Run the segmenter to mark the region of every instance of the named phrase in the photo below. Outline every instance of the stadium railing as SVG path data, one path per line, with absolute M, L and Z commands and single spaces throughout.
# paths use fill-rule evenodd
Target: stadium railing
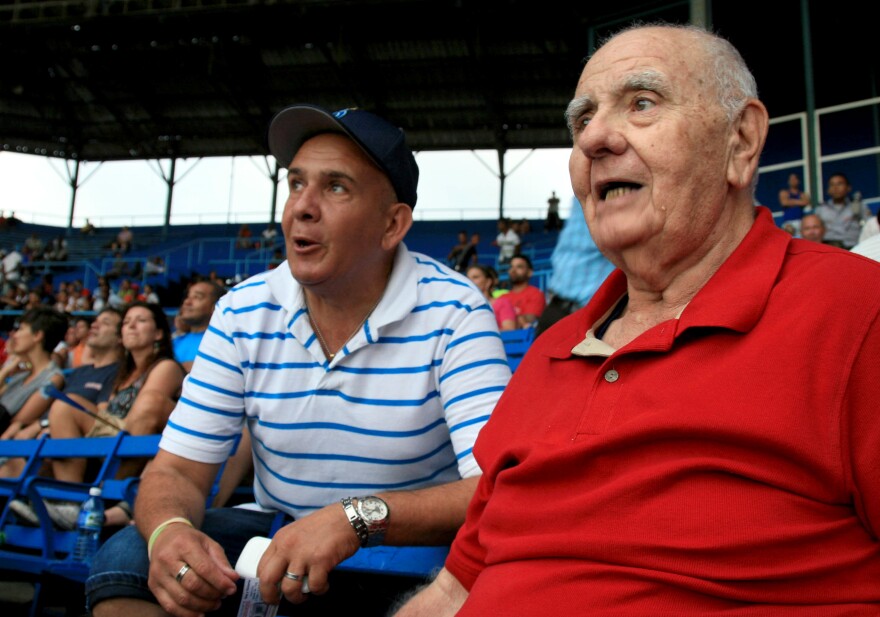
M 132 458 L 152 458 L 157 452 L 160 435 L 133 436 L 124 432 L 114 437 L 72 439 L 0 440 L 0 457 L 26 459 L 24 469 L 18 478 L 0 480 L 0 499 L 6 498 L 0 517 L 0 571 L 22 574 L 35 585 L 30 614 L 35 617 L 42 614 L 46 595 L 44 587 L 52 581 L 59 579 L 80 584 L 88 577 L 88 565 L 71 558 L 77 532 L 56 529 L 44 504 L 46 499 L 80 502 L 86 499 L 90 486 L 102 486 L 102 495 L 109 504 L 122 500 L 134 503 L 139 478 L 115 479 L 116 472 L 123 461 Z M 339 569 L 376 574 L 428 578 L 441 568 L 449 550 L 444 546 L 414 546 L 400 547 L 380 546 L 360 550 L 353 556 L 339 565 Z M 100 461 L 100 467 L 90 482 L 78 483 L 63 482 L 38 475 L 47 459 L 83 457 Z M 9 504 L 14 499 L 28 499 L 39 519 L 39 526 L 27 525 L 16 517 Z M 219 484 L 222 467 L 215 483 L 215 492 Z M 212 503 L 213 491 L 207 503 Z

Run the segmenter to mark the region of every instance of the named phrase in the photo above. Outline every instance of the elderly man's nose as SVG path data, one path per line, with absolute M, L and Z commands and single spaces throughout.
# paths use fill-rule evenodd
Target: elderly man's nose
M 611 154 L 620 154 L 625 148 L 626 142 L 615 120 L 606 114 L 597 113 L 583 128 L 577 136 L 576 143 L 588 157 L 595 158 Z

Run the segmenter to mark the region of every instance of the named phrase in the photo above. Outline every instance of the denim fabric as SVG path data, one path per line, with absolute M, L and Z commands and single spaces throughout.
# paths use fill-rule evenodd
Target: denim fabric
M 107 540 L 93 560 L 90 575 L 86 582 L 86 599 L 89 612 L 100 601 L 112 598 L 126 597 L 156 602 L 147 585 L 149 570 L 146 542 L 135 527 L 126 527 Z M 224 548 L 230 564 L 234 566 L 247 541 L 252 537 L 269 535 L 275 515 L 234 508 L 207 510 L 201 529 Z M 230 606 L 232 615 L 236 614 L 239 600 L 237 596 Z
M 344 611 L 357 610 L 360 617 L 385 617 L 389 608 L 403 594 L 426 581 L 416 578 L 334 571 L 329 578 L 331 590 L 326 595 L 310 597 L 305 603 L 295 607 L 283 600 L 279 615 L 293 614 L 299 617 L 336 614 Z M 145 542 L 135 527 L 127 527 L 110 537 L 95 556 L 86 585 L 86 598 L 88 611 L 101 601 L 113 598 L 130 598 L 156 602 L 147 585 L 149 566 Z M 223 547 L 230 562 L 234 566 L 247 541 L 254 536 L 272 536 L 276 515 L 234 508 L 208 510 L 201 529 Z M 224 600 L 221 610 L 210 614 L 236 617 L 240 600 L 241 583 L 238 594 Z

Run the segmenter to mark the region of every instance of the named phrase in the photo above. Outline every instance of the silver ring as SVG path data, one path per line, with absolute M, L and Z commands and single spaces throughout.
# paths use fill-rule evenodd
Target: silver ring
M 176 582 L 181 583 L 183 578 L 187 572 L 192 568 L 188 563 L 184 563 L 184 564 L 175 576 Z
M 288 571 L 284 574 L 285 579 L 286 578 L 294 581 L 298 581 L 302 579 L 302 575 L 292 573 Z

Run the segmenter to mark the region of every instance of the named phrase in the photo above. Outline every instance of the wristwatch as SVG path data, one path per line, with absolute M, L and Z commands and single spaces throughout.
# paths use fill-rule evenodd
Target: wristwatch
M 390 508 L 384 500 L 375 496 L 367 496 L 363 497 L 356 497 L 357 502 L 355 506 L 350 497 L 343 498 L 341 502 L 346 515 L 359 540 L 362 547 L 376 546 L 383 543 L 390 516 Z
M 363 497 L 358 497 L 355 506 L 357 512 L 367 525 L 368 533 L 368 541 L 366 546 L 377 546 L 383 544 L 386 532 L 389 524 L 390 514 L 390 509 L 387 503 L 382 499 L 376 496 L 365 496 Z

